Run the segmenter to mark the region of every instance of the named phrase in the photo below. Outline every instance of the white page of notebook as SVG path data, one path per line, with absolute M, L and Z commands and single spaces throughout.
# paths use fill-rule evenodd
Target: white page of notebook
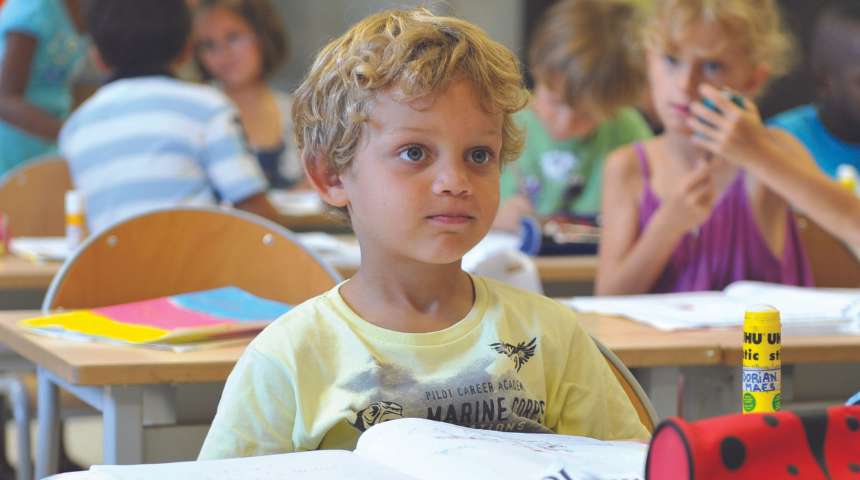
M 267 192 L 267 197 L 270 202 L 277 211 L 282 214 L 292 216 L 303 216 L 318 215 L 326 213 L 319 195 L 313 190 L 292 190 L 274 189 Z
M 15 254 L 23 258 L 34 261 L 63 261 L 71 255 L 71 251 L 68 247 L 68 243 L 65 237 L 17 237 L 10 240 L 10 251 Z
M 548 434 L 530 434 L 479 430 L 421 419 L 410 418 L 381 423 L 371 428 L 360 437 L 354 453 L 422 480 L 461 480 L 540 479 L 546 476 L 549 469 L 565 465 L 573 478 L 624 480 L 642 480 L 648 445 L 637 442 L 606 442 L 583 437 Z
M 221 460 L 126 466 L 98 465 L 91 467 L 91 472 L 106 480 L 232 480 L 240 479 L 259 480 L 278 480 L 282 479 L 307 480 L 371 479 L 378 480 L 410 480 L 408 476 L 362 458 L 348 451 L 340 450 L 324 450 L 318 451 Z
M 844 322 L 845 333 L 852 333 L 852 329 L 860 319 L 860 289 L 841 289 L 835 290 L 806 288 L 747 281 L 733 282 L 722 292 L 702 292 L 596 297 L 578 297 L 562 302 L 579 311 L 618 315 L 642 322 L 663 330 L 702 328 L 722 328 L 742 326 L 746 307 L 755 304 L 770 304 L 779 310 L 783 324 L 803 324 L 811 322 Z

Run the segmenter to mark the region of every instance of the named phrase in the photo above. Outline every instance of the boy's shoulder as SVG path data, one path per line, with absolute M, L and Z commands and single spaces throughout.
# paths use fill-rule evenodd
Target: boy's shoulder
M 110 82 L 99 88 L 92 97 L 82 104 L 79 110 L 85 111 L 92 108 L 108 107 L 112 109 L 161 106 L 175 108 L 192 108 L 212 110 L 217 110 L 233 105 L 227 96 L 216 88 L 206 85 L 198 84 L 167 76 L 141 76 L 143 77 L 126 78 Z
M 796 133 L 802 130 L 806 130 L 819 121 L 818 119 L 817 110 L 813 104 L 809 104 L 799 106 L 776 115 L 765 122 L 767 125 L 779 127 L 787 130 L 793 133 Z
M 543 127 L 533 107 L 530 106 L 519 111 L 513 114 L 513 117 L 520 127 L 528 129 L 537 127 L 542 129 Z
M 337 290 L 341 285 L 337 285 L 334 289 L 307 300 L 294 307 L 269 325 L 250 343 L 257 349 L 265 352 L 273 348 L 282 351 L 285 340 L 293 344 L 292 339 L 297 339 L 300 344 L 312 331 L 315 338 L 320 336 L 320 332 L 334 332 L 326 325 L 338 322 L 339 312 L 331 296 L 339 296 Z
M 155 111 L 176 111 L 202 121 L 227 108 L 233 108 L 230 100 L 221 92 L 212 86 L 197 84 L 166 76 L 143 76 L 113 81 L 102 86 L 96 92 L 71 114 L 63 128 L 66 132 L 74 130 L 77 125 L 98 122 L 121 115 L 134 113 L 138 111 L 149 114 Z
M 607 119 L 600 124 L 594 135 L 595 138 L 604 137 L 611 137 L 624 144 L 637 140 L 644 140 L 653 137 L 653 132 L 645 119 L 639 111 L 631 107 L 621 107 L 614 117 Z

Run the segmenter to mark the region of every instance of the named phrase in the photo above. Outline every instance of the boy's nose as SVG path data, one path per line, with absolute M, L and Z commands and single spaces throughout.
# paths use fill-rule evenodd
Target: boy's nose
M 438 162 L 439 168 L 433 184 L 433 190 L 436 195 L 448 194 L 456 196 L 471 194 L 472 186 L 469 176 L 469 172 L 462 159 L 453 159 Z

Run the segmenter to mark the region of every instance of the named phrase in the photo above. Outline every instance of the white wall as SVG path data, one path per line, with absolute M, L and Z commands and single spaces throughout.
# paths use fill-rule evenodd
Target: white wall
M 286 65 L 273 78 L 273 87 L 291 91 L 298 85 L 317 51 L 329 41 L 345 32 L 348 27 L 370 14 L 387 9 L 406 8 L 417 5 L 425 5 L 436 13 L 452 14 L 470 21 L 481 27 L 493 38 L 512 50 L 522 59 L 524 0 L 450 0 L 446 2 L 413 0 L 271 0 L 277 6 L 288 32 L 290 44 L 290 57 Z

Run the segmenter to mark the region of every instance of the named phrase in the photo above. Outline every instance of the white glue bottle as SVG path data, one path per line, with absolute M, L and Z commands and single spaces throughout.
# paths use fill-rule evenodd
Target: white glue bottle
M 836 177 L 837 182 L 845 188 L 857 194 L 860 193 L 860 181 L 858 181 L 858 171 L 854 166 L 847 164 L 841 164 L 837 168 Z
M 84 219 L 84 200 L 82 195 L 77 190 L 68 190 L 65 196 L 66 239 L 67 245 L 69 252 L 73 252 L 82 242 L 86 235 Z

